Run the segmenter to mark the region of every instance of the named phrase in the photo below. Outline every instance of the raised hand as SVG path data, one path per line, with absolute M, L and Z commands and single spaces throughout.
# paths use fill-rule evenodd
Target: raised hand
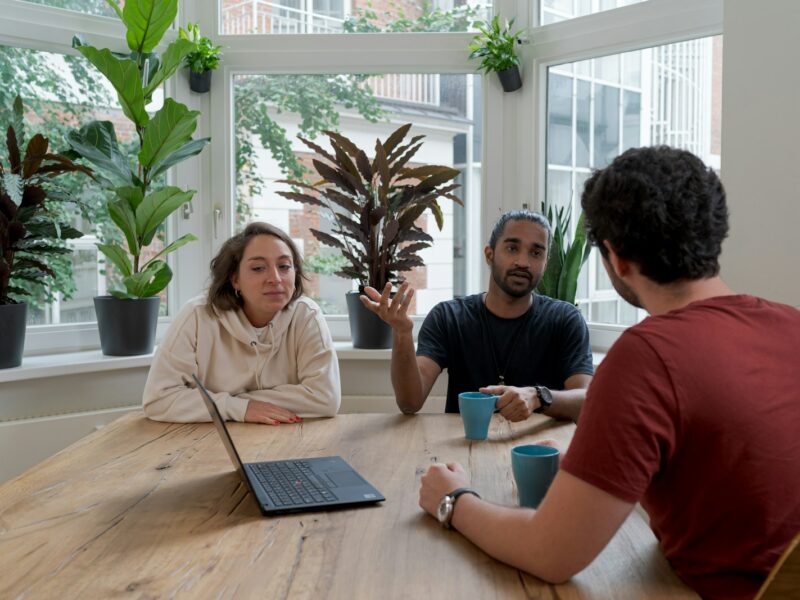
M 365 287 L 360 299 L 364 306 L 391 326 L 396 332 L 410 332 L 413 328 L 413 323 L 407 312 L 415 290 L 405 281 L 400 287 L 394 297 L 390 297 L 392 285 L 388 282 L 381 293 L 371 287 Z

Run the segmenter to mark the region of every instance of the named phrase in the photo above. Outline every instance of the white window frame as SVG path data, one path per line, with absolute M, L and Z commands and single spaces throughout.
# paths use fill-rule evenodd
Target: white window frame
M 177 22 L 195 21 L 225 47 L 225 59 L 212 80 L 212 93 L 200 96 L 190 92 L 183 71 L 169 83 L 167 94 L 201 112 L 196 136 L 212 136 L 211 147 L 196 159 L 180 164 L 169 177 L 175 184 L 198 190 L 191 207 L 170 223 L 170 236 L 193 232 L 201 238 L 172 256 L 175 275 L 169 296 L 170 315 L 204 288 L 210 259 L 234 228 L 229 210 L 233 197 L 233 177 L 228 167 L 221 173 L 211 165 L 232 165 L 232 77 L 239 73 L 392 72 L 473 73 L 476 65 L 467 60 L 466 46 L 472 39 L 471 33 L 413 34 L 342 34 L 275 36 L 223 36 L 214 34 L 218 29 L 217 0 L 182 1 Z M 485 77 L 483 110 L 482 203 L 479 223 L 467 224 L 486 241 L 493 223 L 505 211 L 522 207 L 538 208 L 545 197 L 545 148 L 547 68 L 555 65 L 723 33 L 723 0 L 651 0 L 539 27 L 537 3 L 530 0 L 495 0 L 495 11 L 504 16 L 516 15 L 517 24 L 529 23 L 531 43 L 522 47 L 524 87 L 519 92 L 504 95 L 495 76 Z M 17 0 L 0 0 L 0 43 L 65 54 L 75 54 L 71 47 L 72 34 L 82 32 L 94 45 L 124 50 L 124 28 L 117 20 L 83 14 Z M 99 346 L 95 323 L 45 326 L 28 329 L 26 354 L 73 351 Z M 480 248 L 468 254 L 468 293 L 486 288 L 488 277 Z M 594 349 L 606 349 L 626 327 L 589 323 Z M 347 318 L 332 316 L 328 321 L 337 340 L 349 338 Z M 159 337 L 169 318 L 159 324 Z M 222 210 L 216 219 L 215 208 Z

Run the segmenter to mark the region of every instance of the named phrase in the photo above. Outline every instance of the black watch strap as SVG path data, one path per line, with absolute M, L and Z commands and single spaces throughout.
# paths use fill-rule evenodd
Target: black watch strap
M 477 491 L 471 488 L 467 487 L 463 487 L 455 490 L 446 495 L 450 496 L 452 498 L 454 505 L 457 498 L 465 493 L 470 493 L 474 495 L 479 498 L 481 498 Z

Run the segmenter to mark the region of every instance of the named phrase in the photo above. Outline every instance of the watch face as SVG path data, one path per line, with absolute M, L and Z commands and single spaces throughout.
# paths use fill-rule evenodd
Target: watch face
M 447 522 L 452 505 L 452 502 L 449 496 L 445 496 L 440 502 L 437 508 L 437 518 L 439 522 L 443 524 Z

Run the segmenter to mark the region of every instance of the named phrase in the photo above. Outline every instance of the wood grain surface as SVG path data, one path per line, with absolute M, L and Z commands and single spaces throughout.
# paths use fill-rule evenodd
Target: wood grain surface
M 636 510 L 593 565 L 564 585 L 552 586 L 493 560 L 454 531 L 446 531 L 418 507 L 419 477 L 433 461 L 460 461 L 485 499 L 502 504 L 517 503 L 509 459 L 512 446 L 547 437 L 568 444 L 575 427 L 537 415 L 523 424 L 512 424 L 495 415 L 487 442 L 467 442 L 458 415 L 427 415 L 353 414 L 277 427 L 232 423 L 229 428 L 244 462 L 339 454 L 387 497 L 385 503 L 373 507 L 265 518 L 244 488 L 211 424 L 167 424 L 150 421 L 137 413 L 125 416 L 0 487 L 0 598 L 471 598 L 618 599 L 696 598 L 673 574 L 642 515 Z

